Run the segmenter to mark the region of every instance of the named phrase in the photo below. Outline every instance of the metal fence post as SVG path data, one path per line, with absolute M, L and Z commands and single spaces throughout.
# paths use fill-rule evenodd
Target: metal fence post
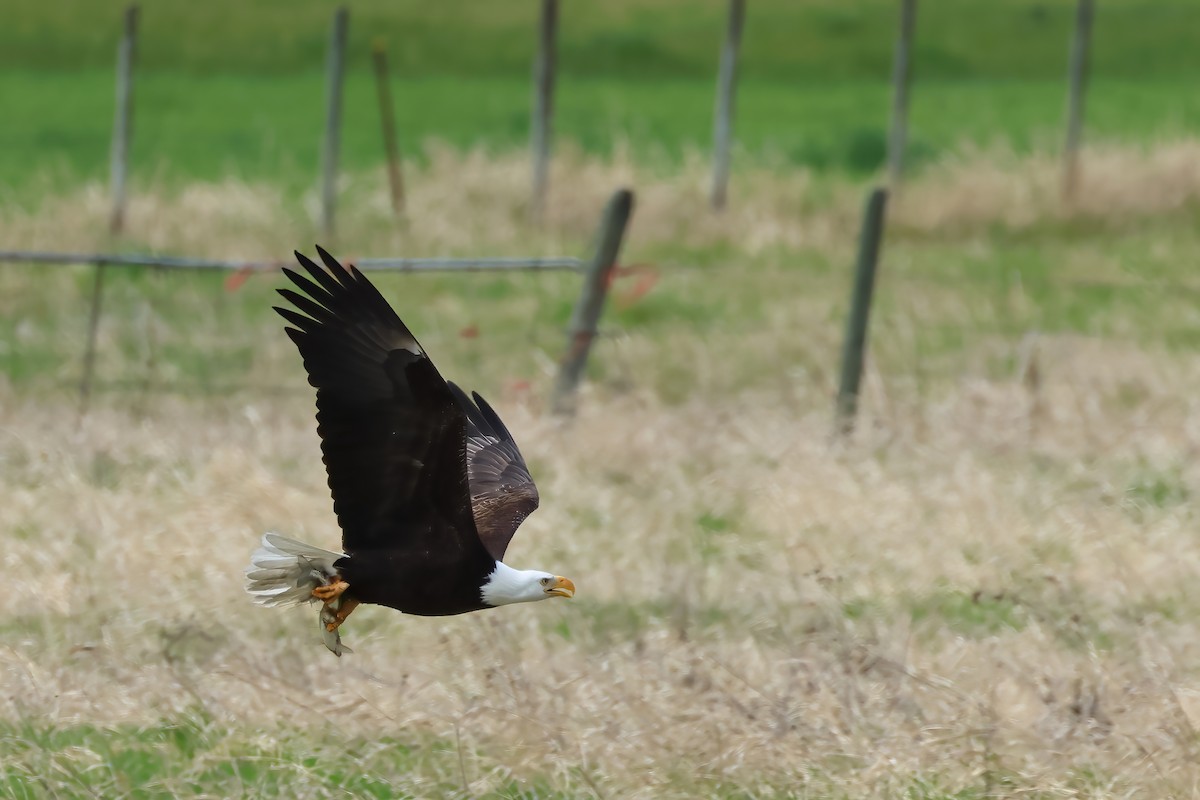
M 531 216 L 535 222 L 541 222 L 544 213 L 548 179 L 556 61 L 556 41 L 558 10 L 558 0 L 542 0 L 539 30 L 539 48 L 533 69 L 534 89 L 533 108 L 531 124 L 531 145 L 533 165 Z
M 911 48 L 915 27 L 917 0 L 901 0 L 901 10 L 893 69 L 893 87 L 892 110 L 888 144 L 888 171 L 890 188 L 896 189 L 902 180 L 907 137 L 909 94 L 911 75 Z
M 322 234 L 327 244 L 333 239 L 335 230 L 335 209 L 337 189 L 338 159 L 340 144 L 340 129 L 346 40 L 348 24 L 348 9 L 341 5 L 335 12 L 331 34 L 327 68 L 327 106 L 325 131 L 322 156 L 321 225 Z
M 394 214 L 399 218 L 403 217 L 405 204 L 403 182 L 395 127 L 394 108 L 389 84 L 387 52 L 383 40 L 377 40 L 373 47 L 373 59 L 384 146 L 388 167 L 389 187 Z
M 745 0 L 730 0 L 727 33 L 720 60 L 717 96 L 714 123 L 714 163 L 710 202 L 713 209 L 719 211 L 726 205 L 730 163 L 730 151 L 732 143 L 733 120 L 736 92 L 738 59 L 745 12 Z
M 582 377 L 612 279 L 625 232 L 632 212 L 634 197 L 629 189 L 621 189 L 614 194 L 605 208 L 597 240 L 596 251 L 586 270 L 583 286 L 569 325 L 567 347 L 562 359 L 552 402 L 553 412 L 560 414 L 573 414 L 575 392 Z
M 844 435 L 850 433 L 853 429 L 864 359 L 871 302 L 884 225 L 887 190 L 876 187 L 869 196 L 865 208 L 850 308 L 847 321 L 836 413 L 839 432 Z
M 133 74 L 136 57 L 136 42 L 139 12 L 138 5 L 130 5 L 125 9 L 123 21 L 123 34 L 118 51 L 113 138 L 110 157 L 112 204 L 109 227 L 112 234 L 119 234 L 124 230 L 126 203 L 126 185 L 130 139 L 132 133 Z
M 1081 146 L 1086 89 L 1088 80 L 1090 45 L 1094 8 L 1093 0 L 1078 0 L 1069 64 L 1069 87 L 1066 137 L 1064 151 L 1063 200 L 1067 202 L 1073 201 L 1079 178 L 1079 151 Z

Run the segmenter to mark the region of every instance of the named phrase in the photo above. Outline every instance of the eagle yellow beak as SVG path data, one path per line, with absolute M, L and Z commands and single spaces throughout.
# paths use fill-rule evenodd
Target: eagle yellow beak
M 546 590 L 548 595 L 555 596 L 559 596 L 569 598 L 573 597 L 575 590 L 575 586 L 571 580 L 560 576 L 556 576 L 554 584 Z

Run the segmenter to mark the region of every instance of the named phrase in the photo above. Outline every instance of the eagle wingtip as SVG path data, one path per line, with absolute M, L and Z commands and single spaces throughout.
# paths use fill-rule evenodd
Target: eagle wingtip
M 320 271 L 320 269 L 313 260 L 304 254 L 298 251 L 295 251 L 295 255 L 299 264 L 307 271 L 310 273 L 314 273 L 314 271 Z
M 336 275 L 346 275 L 347 271 L 345 267 L 326 250 L 318 244 L 314 244 L 320 258 L 330 272 Z

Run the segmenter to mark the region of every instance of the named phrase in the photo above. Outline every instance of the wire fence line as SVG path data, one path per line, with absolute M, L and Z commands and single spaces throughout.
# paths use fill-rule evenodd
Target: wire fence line
M 613 194 L 602 215 L 594 252 L 590 258 L 554 257 L 407 258 L 403 257 L 347 258 L 343 261 L 365 271 L 413 273 L 420 272 L 465 273 L 531 271 L 535 272 L 566 271 L 582 273 L 584 280 L 568 332 L 568 339 L 553 394 L 552 406 L 558 413 L 571 414 L 574 410 L 574 396 L 585 370 L 591 343 L 598 334 L 598 325 L 614 277 L 617 273 L 620 251 L 633 209 L 633 191 L 621 189 Z M 236 288 L 244 278 L 256 273 L 277 271 L 293 263 L 292 259 L 266 260 L 232 260 L 130 253 L 78 253 L 22 250 L 0 250 L 0 262 L 54 265 L 92 265 L 95 270 L 90 302 L 88 331 L 79 390 L 81 414 L 86 410 L 94 383 L 98 327 L 103 307 L 104 277 L 109 267 L 129 266 L 178 271 L 218 271 L 231 273 L 227 288 Z
M 128 253 L 77 253 L 13 250 L 0 252 L 0 262 L 106 266 L 140 266 L 171 270 L 225 271 L 234 272 L 264 272 L 277 271 L 294 263 L 294 259 L 264 260 L 229 260 Z M 569 257 L 499 258 L 407 258 L 399 257 L 351 258 L 343 259 L 364 271 L 428 272 L 560 271 L 579 271 L 588 263 L 585 259 Z

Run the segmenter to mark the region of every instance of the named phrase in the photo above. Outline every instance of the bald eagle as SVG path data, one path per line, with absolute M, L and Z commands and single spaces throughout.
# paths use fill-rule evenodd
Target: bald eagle
M 442 378 L 420 344 L 371 282 L 354 266 L 348 270 L 318 246 L 326 271 L 297 251 L 296 256 L 312 280 L 286 268 L 283 272 L 306 296 L 286 288 L 278 292 L 298 310 L 274 308 L 291 326 L 284 329 L 299 351 L 316 396 L 318 432 L 335 514 L 342 533 L 342 552 L 327 551 L 268 531 L 246 570 L 246 588 L 256 602 L 270 607 L 321 601 L 319 621 L 325 645 L 337 656 L 350 650 L 341 643 L 339 627 L 360 603 L 377 604 L 417 616 L 455 615 L 503 605 L 574 595 L 575 585 L 566 578 L 538 570 L 519 570 L 502 563 L 505 551 L 518 526 L 539 504 L 538 492 L 515 441 L 492 407 L 476 393 L 470 396 Z

